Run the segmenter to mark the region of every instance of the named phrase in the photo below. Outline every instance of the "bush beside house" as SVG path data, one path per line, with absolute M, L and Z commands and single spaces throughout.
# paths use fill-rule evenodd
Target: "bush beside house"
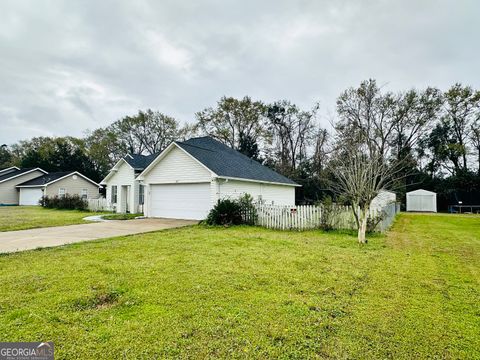
M 39 203 L 42 207 L 56 209 L 79 210 L 88 210 L 88 205 L 87 201 L 78 195 L 73 195 L 67 194 L 61 197 L 57 196 L 44 196 L 40 199 Z

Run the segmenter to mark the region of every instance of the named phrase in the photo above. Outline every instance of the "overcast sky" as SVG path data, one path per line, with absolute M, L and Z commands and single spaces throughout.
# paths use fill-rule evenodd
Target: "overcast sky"
M 183 122 L 193 122 L 195 112 L 212 105 L 223 95 L 238 97 L 246 95 L 265 101 L 288 99 L 307 109 L 319 100 L 324 117 L 335 110 L 335 98 L 345 88 L 356 85 L 363 79 L 374 78 L 391 90 L 432 85 L 445 89 L 456 81 L 479 88 L 480 1 L 403 0 L 399 1 L 278 1 L 225 1 L 154 1 L 132 0 L 126 1 L 84 0 L 44 1 L 2 0 L 0 4 L 0 145 L 35 136 L 60 135 L 81 136 L 85 130 L 103 126 L 140 109 L 152 108 L 176 117 Z

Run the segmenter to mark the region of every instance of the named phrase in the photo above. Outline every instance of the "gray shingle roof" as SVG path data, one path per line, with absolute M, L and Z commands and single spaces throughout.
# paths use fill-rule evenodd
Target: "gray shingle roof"
M 279 183 L 291 185 L 299 185 L 293 181 L 237 151 L 210 137 L 205 137 L 193 138 L 183 142 L 175 142 L 178 145 L 216 174 L 221 177 L 228 177 Z
M 9 172 L 8 172 L 4 174 L 0 174 L 0 181 L 8 180 L 10 178 L 17 176 L 35 169 L 36 168 L 23 168 L 25 169 L 16 170 Z
M 61 178 L 70 174 L 72 174 L 76 171 L 67 171 L 65 172 L 55 172 L 43 175 L 36 178 L 17 185 L 18 186 L 41 186 L 49 183 L 53 181 Z
M 5 174 L 18 170 L 20 169 L 17 167 L 10 167 L 6 168 L 0 169 L 0 174 L 4 175 Z
M 142 170 L 146 168 L 159 154 L 160 153 L 156 153 L 151 155 L 131 154 L 125 156 L 124 159 L 127 163 L 135 169 L 140 170 Z

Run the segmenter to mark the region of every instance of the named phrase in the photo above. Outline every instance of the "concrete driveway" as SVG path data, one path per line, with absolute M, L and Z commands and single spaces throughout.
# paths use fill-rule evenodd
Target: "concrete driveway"
M 112 221 L 54 227 L 14 231 L 4 232 L 0 232 L 0 253 L 6 253 L 34 249 L 42 247 L 50 247 L 90 240 L 149 232 L 154 231 L 185 226 L 198 223 L 197 221 L 170 219 L 161 219 L 141 219 L 121 221 Z

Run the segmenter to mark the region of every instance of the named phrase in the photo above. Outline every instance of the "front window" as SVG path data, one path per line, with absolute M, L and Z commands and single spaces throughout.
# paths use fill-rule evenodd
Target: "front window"
M 88 189 L 82 189 L 81 194 L 81 198 L 83 199 L 87 199 L 88 197 Z
M 65 197 L 66 191 L 66 189 L 64 188 L 59 188 L 58 194 L 61 198 Z
M 117 202 L 117 186 L 115 185 L 111 187 L 111 202 L 114 204 L 118 203 Z
M 139 204 L 142 205 L 144 204 L 144 185 L 139 185 Z

